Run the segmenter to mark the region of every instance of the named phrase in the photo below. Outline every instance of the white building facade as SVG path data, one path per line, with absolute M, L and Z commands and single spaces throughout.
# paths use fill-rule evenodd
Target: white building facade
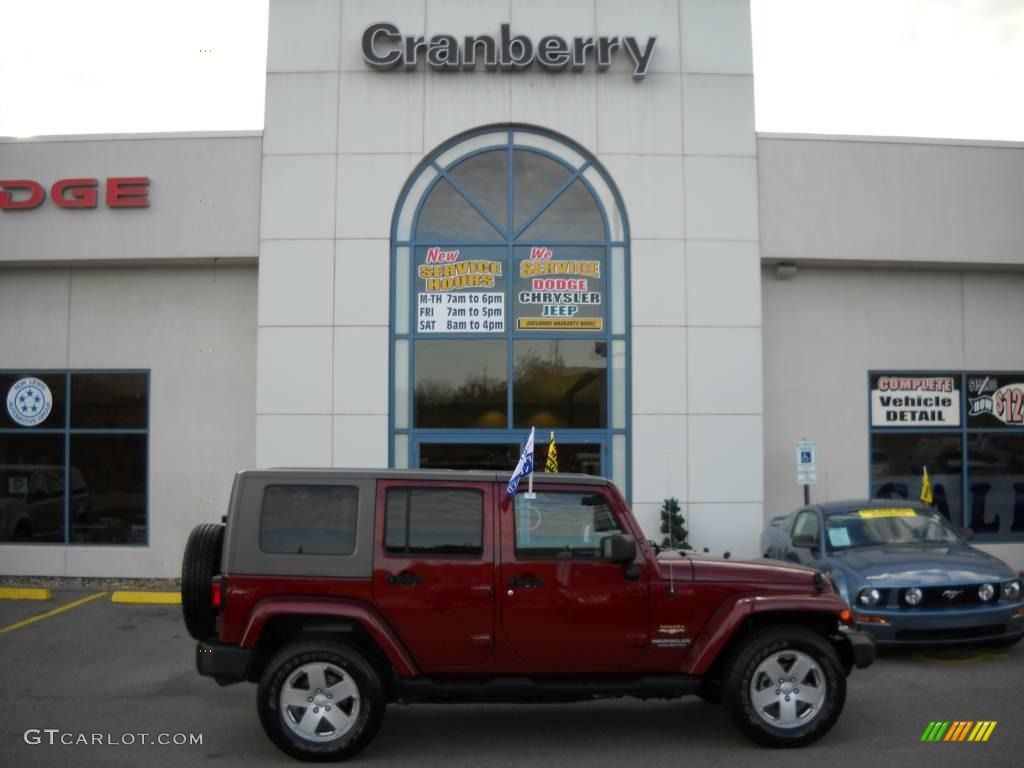
M 561 470 L 602 473 L 620 484 L 648 535 L 659 539 L 660 507 L 669 496 L 681 501 L 692 546 L 756 557 L 763 522 L 802 503 L 792 455 L 796 439 L 817 440 L 818 478 L 811 499 L 917 494 L 917 460 L 924 455 L 953 520 L 989 526 L 978 540 L 1022 568 L 1024 504 L 1024 438 L 1011 420 L 977 426 L 967 414 L 971 398 L 1011 396 L 1024 356 L 1002 333 L 1024 321 L 1017 301 L 1024 227 L 1010 206 L 1021 197 L 1021 147 L 755 135 L 749 6 L 734 0 L 668 0 L 640 3 L 435 0 L 271 2 L 263 134 L 44 139 L 0 142 L 0 393 L 16 397 L 0 426 L 0 465 L 6 487 L 0 571 L 9 574 L 173 576 L 190 527 L 223 514 L 234 470 L 255 466 L 512 467 L 531 427 L 536 427 L 538 468 L 554 433 Z M 871 389 L 890 376 L 956 386 L 956 422 L 871 426 Z M 43 421 L 18 410 L 39 402 L 50 410 Z

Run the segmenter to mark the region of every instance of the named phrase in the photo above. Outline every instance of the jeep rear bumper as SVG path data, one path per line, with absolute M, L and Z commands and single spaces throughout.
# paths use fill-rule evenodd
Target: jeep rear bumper
M 858 630 L 845 630 L 840 635 L 845 638 L 849 645 L 854 666 L 861 669 L 870 666 L 876 658 L 876 644 L 874 640 L 868 633 Z
M 222 644 L 216 640 L 198 641 L 196 648 L 196 665 L 198 672 L 202 675 L 214 678 L 223 685 L 246 681 L 253 649 L 242 648 L 235 646 Z

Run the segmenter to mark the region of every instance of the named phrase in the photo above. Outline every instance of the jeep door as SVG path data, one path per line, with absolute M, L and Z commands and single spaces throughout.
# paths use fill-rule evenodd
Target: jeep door
M 600 560 L 600 539 L 616 533 L 631 535 L 613 500 L 603 486 L 546 485 L 529 500 L 521 491 L 500 518 L 499 606 L 502 632 L 517 656 L 531 668 L 547 668 L 559 672 L 619 670 L 637 661 L 645 652 L 648 617 L 647 586 L 649 576 L 646 563 L 637 557 L 638 578 L 630 580 L 623 565 Z
M 494 575 L 493 484 L 477 482 L 397 481 L 378 481 L 373 586 L 376 603 L 419 664 L 425 669 L 478 666 L 487 662 L 494 650 Z

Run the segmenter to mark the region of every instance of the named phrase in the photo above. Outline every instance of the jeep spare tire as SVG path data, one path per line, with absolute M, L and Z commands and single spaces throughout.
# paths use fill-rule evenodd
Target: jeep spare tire
M 181 589 L 183 617 L 189 634 L 196 639 L 205 639 L 215 635 L 215 617 L 211 602 L 211 579 L 220 573 L 224 531 L 224 526 L 219 524 L 203 524 L 195 527 L 190 534 L 185 547 L 182 566 Z

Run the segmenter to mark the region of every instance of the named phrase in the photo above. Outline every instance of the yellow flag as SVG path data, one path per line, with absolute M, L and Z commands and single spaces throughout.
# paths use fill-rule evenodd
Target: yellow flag
M 927 467 L 924 467 L 921 481 L 920 500 L 927 505 L 933 505 L 933 498 L 932 487 L 927 470 Z
M 550 438 L 545 465 L 545 473 L 558 473 L 558 461 L 555 440 L 555 435 L 553 431 L 550 434 Z

